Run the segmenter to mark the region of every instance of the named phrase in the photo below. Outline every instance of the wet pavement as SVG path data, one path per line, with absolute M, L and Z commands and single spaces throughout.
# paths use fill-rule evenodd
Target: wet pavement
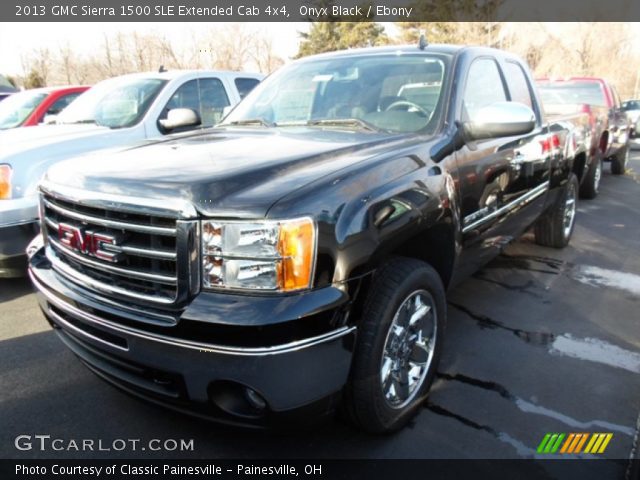
M 602 457 L 611 465 L 606 478 L 623 478 L 638 430 L 640 402 L 640 176 L 640 150 L 633 151 L 630 173 L 621 178 L 605 173 L 599 198 L 580 203 L 573 242 L 562 251 L 535 246 L 530 233 L 507 248 L 506 252 L 451 292 L 445 349 L 437 378 L 425 408 L 409 427 L 392 436 L 368 436 L 334 419 L 313 429 L 286 433 L 246 431 L 210 424 L 159 408 L 129 397 L 99 380 L 80 364 L 49 329 L 39 312 L 27 281 L 0 281 L 0 402 L 3 419 L 0 434 L 0 457 L 5 458 L 150 458 L 156 456 L 192 458 L 549 458 L 535 451 L 546 433 L 613 433 L 603 454 L 562 455 L 583 458 Z M 19 434 L 45 434 L 64 439 L 101 439 L 107 444 L 116 438 L 163 439 L 194 439 L 194 450 L 189 452 L 110 451 L 95 452 L 16 450 L 13 439 Z

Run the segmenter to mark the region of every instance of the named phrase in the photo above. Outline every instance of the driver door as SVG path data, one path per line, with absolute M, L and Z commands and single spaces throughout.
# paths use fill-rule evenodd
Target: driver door
M 459 175 L 460 216 L 462 224 L 462 239 L 467 259 L 463 264 L 472 273 L 494 256 L 508 243 L 523 232 L 536 217 L 538 210 L 527 212 L 529 193 L 533 186 L 530 166 L 535 164 L 540 157 L 539 140 L 540 129 L 536 128 L 531 134 L 469 141 L 455 154 Z M 464 85 L 461 110 L 457 120 L 462 123 L 472 120 L 482 108 L 497 102 L 513 101 L 499 63 L 495 58 L 489 56 L 476 58 L 469 67 Z

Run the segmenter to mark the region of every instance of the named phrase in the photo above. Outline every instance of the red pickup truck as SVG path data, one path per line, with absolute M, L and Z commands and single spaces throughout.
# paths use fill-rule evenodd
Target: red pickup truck
M 576 113 L 583 113 L 587 115 L 591 130 L 591 155 L 596 158 L 601 157 L 604 161 L 611 161 L 611 171 L 615 174 L 624 174 L 629 156 L 630 123 L 621 106 L 620 99 L 615 87 L 603 78 L 591 77 L 570 77 L 559 79 L 537 79 L 537 85 L 546 113 L 557 113 L 561 111 L 566 114 L 572 110 Z M 591 167 L 597 170 L 585 173 L 597 175 L 600 163 L 594 160 Z

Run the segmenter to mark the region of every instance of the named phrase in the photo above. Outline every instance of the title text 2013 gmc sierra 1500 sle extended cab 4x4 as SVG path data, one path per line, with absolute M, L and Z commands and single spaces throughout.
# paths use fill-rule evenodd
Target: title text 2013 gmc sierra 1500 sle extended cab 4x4
M 372 432 L 392 431 L 404 425 L 427 395 L 441 353 L 446 317 L 445 290 L 495 256 L 504 245 L 533 225 L 538 243 L 563 248 L 573 232 L 578 184 L 569 160 L 560 150 L 567 132 L 545 123 L 529 70 L 518 58 L 495 49 L 423 45 L 416 47 L 389 47 L 339 52 L 301 59 L 279 70 L 250 93 L 216 129 L 95 159 L 90 163 L 74 160 L 53 166 L 41 185 L 42 233 L 29 247 L 30 273 L 43 311 L 62 341 L 97 375 L 131 393 L 180 410 L 232 423 L 273 425 L 300 412 L 329 412 L 340 402 L 355 425 Z

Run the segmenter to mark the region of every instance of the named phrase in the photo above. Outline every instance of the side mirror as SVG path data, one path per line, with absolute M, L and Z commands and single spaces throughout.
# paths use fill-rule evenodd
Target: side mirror
M 178 108 L 169 110 L 166 119 L 159 120 L 159 124 L 167 131 L 173 130 L 177 128 L 196 126 L 201 124 L 201 120 L 197 112 L 188 108 Z
M 464 132 L 466 137 L 471 140 L 522 135 L 529 133 L 534 129 L 536 122 L 536 118 L 534 113 L 531 108 L 521 103 L 515 102 L 497 102 L 480 109 L 475 113 L 472 120 L 463 124 Z

